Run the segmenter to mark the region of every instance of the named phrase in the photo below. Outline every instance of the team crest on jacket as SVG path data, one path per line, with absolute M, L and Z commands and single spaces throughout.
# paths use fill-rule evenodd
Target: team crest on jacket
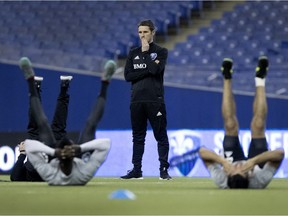
M 157 58 L 157 53 L 151 53 L 150 56 L 153 61 Z

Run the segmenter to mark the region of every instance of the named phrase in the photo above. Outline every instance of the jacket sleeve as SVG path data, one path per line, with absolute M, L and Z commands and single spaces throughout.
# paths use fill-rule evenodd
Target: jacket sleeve
M 134 71 L 133 62 L 132 51 L 130 51 L 126 62 L 124 73 L 125 80 L 128 82 L 134 82 L 142 79 L 148 76 L 149 76 L 149 72 L 146 70 L 141 71 L 137 72 L 139 71 Z
M 152 60 L 150 56 L 148 51 L 143 53 L 145 60 L 144 60 L 147 65 L 148 71 L 149 73 L 154 75 L 158 75 L 164 70 L 167 60 L 168 54 L 168 50 L 166 48 L 162 48 L 157 54 L 158 55 L 156 59 L 154 60 Z M 159 62 L 158 64 L 154 61 L 158 60 Z

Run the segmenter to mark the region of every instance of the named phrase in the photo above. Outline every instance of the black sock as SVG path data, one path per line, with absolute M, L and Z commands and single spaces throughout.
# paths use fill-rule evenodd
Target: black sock
M 99 96 L 105 98 L 106 100 L 108 85 L 109 87 L 109 82 L 103 81 L 101 81 L 101 87 L 100 91 Z

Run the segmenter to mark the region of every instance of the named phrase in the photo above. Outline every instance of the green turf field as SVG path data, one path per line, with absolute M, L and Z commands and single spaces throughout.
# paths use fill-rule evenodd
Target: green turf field
M 143 180 L 123 180 L 116 178 L 95 178 L 85 186 L 49 186 L 45 183 L 15 182 L 0 182 L 0 215 L 8 214 L 29 215 L 65 215 L 152 215 L 261 215 L 288 215 L 288 179 L 274 179 L 270 184 L 267 189 L 261 190 L 221 190 L 216 188 L 210 179 L 194 178 L 174 178 L 170 181 L 162 181 L 157 178 L 146 178 Z M 109 195 L 114 191 L 120 189 L 124 189 L 132 191 L 136 196 L 136 200 L 125 200 L 109 199 Z M 8 180 L 9 176 L 0 176 L 0 180 Z

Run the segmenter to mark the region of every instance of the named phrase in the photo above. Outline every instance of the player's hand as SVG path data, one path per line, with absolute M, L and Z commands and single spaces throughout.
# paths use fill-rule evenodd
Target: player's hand
M 60 148 L 56 148 L 55 151 L 55 157 L 58 157 L 56 158 L 61 159 L 61 149 Z
M 227 161 L 222 164 L 224 170 L 228 175 L 232 173 L 233 169 L 233 165 L 229 162 L 230 161 L 224 160 Z
M 72 145 L 66 145 L 62 150 L 61 155 L 63 159 L 70 159 L 74 157 L 75 157 L 76 154 L 75 149 Z
M 246 173 L 253 169 L 255 165 L 253 161 L 253 160 L 250 159 L 246 161 L 241 168 L 241 171 L 244 173 Z
M 141 45 L 142 43 L 141 48 L 142 52 L 148 51 L 150 46 L 147 40 L 143 37 L 142 39 L 141 37 Z
M 75 157 L 76 155 L 80 155 L 81 153 L 81 149 L 79 145 L 75 144 L 73 144 L 72 147 Z
M 55 150 L 55 155 L 58 159 L 62 160 L 69 159 L 73 158 L 75 156 L 75 152 L 73 148 L 71 147 L 73 146 L 64 146 L 64 148 L 63 149 L 57 148 Z

